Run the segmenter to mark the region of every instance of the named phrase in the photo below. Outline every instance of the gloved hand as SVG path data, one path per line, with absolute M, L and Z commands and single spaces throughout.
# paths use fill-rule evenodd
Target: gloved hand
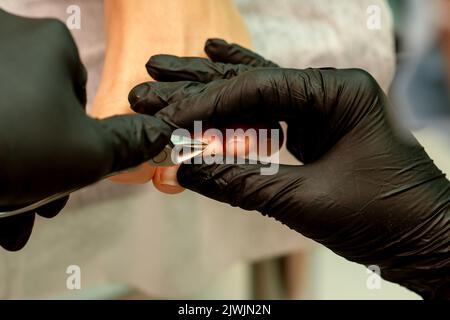
M 181 127 L 190 128 L 195 119 L 214 125 L 237 121 L 276 119 L 288 123 L 287 149 L 302 162 L 303 166 L 281 165 L 277 174 L 269 176 L 260 175 L 261 165 L 204 164 L 198 165 L 182 165 L 178 173 L 178 180 L 181 185 L 213 199 L 249 210 L 256 210 L 319 242 L 349 260 L 366 265 L 380 266 L 382 277 L 407 287 L 428 299 L 450 297 L 450 183 L 411 134 L 407 141 L 395 131 L 387 115 L 389 104 L 377 83 L 367 72 L 357 69 L 342 70 L 329 68 L 300 70 L 276 68 L 274 64 L 243 48 L 220 40 L 208 40 L 205 50 L 211 60 L 198 58 L 181 58 L 165 55 L 153 56 L 146 66 L 153 78 L 169 82 L 146 83 L 135 88 L 129 95 L 135 111 L 157 116 Z
M 144 115 L 134 115 L 114 117 L 100 121 L 88 117 L 84 112 L 86 72 L 79 58 L 76 46 L 68 30 L 63 23 L 50 19 L 31 19 L 15 16 L 0 10 L 0 129 L 0 211 L 15 209 L 35 202 L 55 193 L 90 184 L 113 172 L 120 171 L 140 164 L 158 153 L 169 140 L 171 129 L 162 120 Z M 31 234 L 35 212 L 30 212 L 21 215 L 0 219 L 0 245 L 9 250 L 17 250 L 23 247 Z M 35 210 L 41 216 L 52 217 L 64 207 L 67 197 Z

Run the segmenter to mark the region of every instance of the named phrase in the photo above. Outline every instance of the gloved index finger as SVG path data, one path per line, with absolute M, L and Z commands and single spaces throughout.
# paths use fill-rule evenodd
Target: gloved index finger
M 133 88 L 130 92 L 128 98 L 132 110 L 138 113 L 150 115 L 154 115 L 168 105 L 189 97 L 200 92 L 205 89 L 205 85 L 199 82 L 187 81 L 178 81 L 176 82 L 148 82 L 140 84 Z
M 219 79 L 228 79 L 247 71 L 252 68 L 246 65 L 238 64 L 236 65 L 217 62 L 213 62 L 209 59 L 196 57 L 180 57 L 171 55 L 161 54 L 152 56 L 147 63 L 146 66 L 148 72 L 152 78 L 158 81 L 168 81 L 166 82 L 186 80 L 207 83 Z
M 225 40 L 221 39 L 208 39 L 205 44 L 205 52 L 212 61 L 233 64 L 243 64 L 253 68 L 258 67 L 278 67 L 278 65 L 254 52 L 237 44 L 228 44 Z

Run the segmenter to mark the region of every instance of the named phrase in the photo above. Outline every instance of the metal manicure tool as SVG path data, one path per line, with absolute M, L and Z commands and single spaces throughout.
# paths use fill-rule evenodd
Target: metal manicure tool
M 172 135 L 170 143 L 156 156 L 148 162 L 153 166 L 172 166 L 183 163 L 184 161 L 189 160 L 199 155 L 201 155 L 208 145 L 208 144 L 202 141 L 190 138 L 190 137 L 178 135 Z
M 153 166 L 163 167 L 168 166 L 175 166 L 202 154 L 208 145 L 208 144 L 202 141 L 190 138 L 190 137 L 172 134 L 170 141 L 160 153 L 148 161 L 149 164 Z M 66 191 L 57 193 L 39 201 L 21 208 L 13 210 L 0 212 L 0 219 L 31 211 L 49 203 L 67 196 L 74 192 L 87 186 L 85 185 Z M 104 177 L 101 179 L 105 179 L 114 175 L 116 175 L 120 172 L 115 172 Z

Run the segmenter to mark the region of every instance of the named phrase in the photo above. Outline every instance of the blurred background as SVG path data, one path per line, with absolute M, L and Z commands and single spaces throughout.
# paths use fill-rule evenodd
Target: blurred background
M 420 299 L 417 295 L 397 285 L 378 279 L 363 266 L 347 261 L 321 246 L 313 243 L 271 219 L 213 202 L 187 191 L 175 196 L 161 194 L 150 185 L 119 185 L 105 181 L 74 194 L 64 212 L 51 221 L 37 224 L 26 248 L 18 253 L 0 252 L 0 299 L 33 299 L 52 298 L 75 299 L 307 299 Z M 363 0 L 239 0 L 233 1 L 223 0 L 223 5 L 238 10 L 237 20 L 242 19 L 246 30 L 241 30 L 233 20 L 218 27 L 212 18 L 204 25 L 192 19 L 173 22 L 188 31 L 197 23 L 203 31 L 195 34 L 201 44 L 208 37 L 223 37 L 233 42 L 233 34 L 248 34 L 251 42 L 243 44 L 283 67 L 360 67 L 370 72 L 389 96 L 396 102 L 393 113 L 399 127 L 411 129 L 441 170 L 450 173 L 449 108 L 442 108 L 440 100 L 433 103 L 433 86 L 417 93 L 425 99 L 427 110 L 416 107 L 407 97 L 415 101 L 413 75 L 421 70 L 420 62 L 433 44 L 439 1 Z M 75 5 L 80 8 L 82 28 L 71 30 L 79 47 L 82 58 L 89 71 L 88 94 L 90 107 L 98 89 L 106 45 L 102 0 L 0 0 L 0 7 L 18 14 L 37 17 L 50 16 L 66 21 L 70 14 L 69 6 Z M 81 288 L 72 290 L 67 285 L 67 267 L 77 265 L 81 272 Z M 220 16 L 211 1 L 193 2 L 190 6 L 201 5 L 214 17 Z M 186 46 L 174 55 L 202 55 L 202 45 L 188 50 Z M 281 160 L 286 163 L 297 163 L 285 150 Z M 181 6 L 183 1 L 165 1 Z M 155 52 L 165 46 L 155 43 Z M 164 26 L 154 25 L 153 33 Z

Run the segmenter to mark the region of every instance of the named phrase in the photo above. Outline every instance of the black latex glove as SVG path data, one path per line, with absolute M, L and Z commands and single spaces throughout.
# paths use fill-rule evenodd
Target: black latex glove
M 146 66 L 154 79 L 168 81 L 187 80 L 191 81 L 148 83 L 137 86 L 129 95 L 135 111 L 156 115 L 181 127 L 190 128 L 194 120 L 202 120 L 211 124 L 258 119 L 274 118 L 288 123 L 287 146 L 289 151 L 306 165 L 302 166 L 281 165 L 278 174 L 268 176 L 260 175 L 260 165 L 182 165 L 177 174 L 181 185 L 211 198 L 248 210 L 256 210 L 319 242 L 345 258 L 366 265 L 379 265 L 383 278 L 403 285 L 429 299 L 450 297 L 450 183 L 411 134 L 406 142 L 393 128 L 387 116 L 388 103 L 384 94 L 376 82 L 367 72 L 357 69 L 338 70 L 329 68 L 300 70 L 275 68 L 273 64 L 244 48 L 218 40 L 208 40 L 205 50 L 211 60 L 199 58 L 181 58 L 165 55 L 153 56 Z
M 88 117 L 84 110 L 86 99 L 85 89 L 86 73 L 78 54 L 76 46 L 68 30 L 63 23 L 50 19 L 31 19 L 14 16 L 0 10 L 0 211 L 19 208 L 47 197 L 55 193 L 90 184 L 111 173 L 135 166 L 157 154 L 169 140 L 171 129 L 160 119 L 143 115 L 118 116 L 100 121 Z M 9 250 L 17 250 L 23 247 L 32 233 L 35 211 L 8 218 L 0 219 L 0 245 Z M 64 198 L 37 209 L 37 214 L 51 218 L 63 208 L 68 199 Z

